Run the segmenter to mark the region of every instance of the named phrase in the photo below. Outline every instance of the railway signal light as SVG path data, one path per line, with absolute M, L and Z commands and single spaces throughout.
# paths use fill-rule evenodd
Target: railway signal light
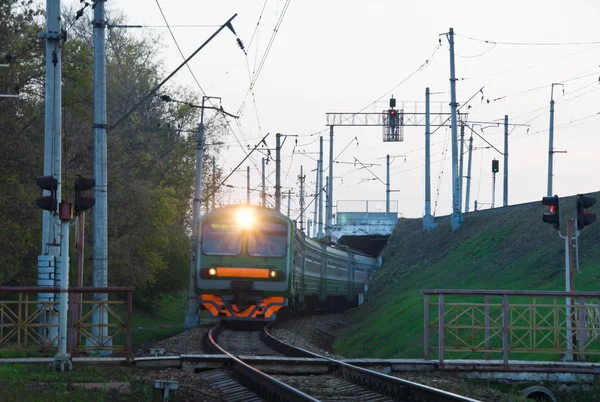
M 36 198 L 36 205 L 44 210 L 52 212 L 56 211 L 58 206 L 57 197 L 58 181 L 55 177 L 51 176 L 42 176 L 36 178 L 36 184 L 42 189 L 50 192 L 50 196 L 44 196 Z
M 577 229 L 580 230 L 593 223 L 596 221 L 596 214 L 591 212 L 586 212 L 585 209 L 593 206 L 596 202 L 596 197 L 590 195 L 578 194 L 576 202 L 577 212 Z
M 398 126 L 399 118 L 398 111 L 395 109 L 390 109 L 389 112 L 389 118 L 388 123 L 390 127 L 394 127 Z
M 550 206 L 550 213 L 544 213 L 542 218 L 543 222 L 550 223 L 552 224 L 554 229 L 559 230 L 560 228 L 560 212 L 559 199 L 557 195 L 549 196 L 543 197 L 542 202 L 543 205 Z
M 87 191 L 91 189 L 95 186 L 95 178 L 81 177 L 75 180 L 75 198 L 74 207 L 75 215 L 78 215 L 82 212 L 91 208 L 95 205 L 95 197 L 85 196 L 81 194 L 83 191 Z
M 499 171 L 499 161 L 495 159 L 492 162 L 492 173 L 498 173 Z

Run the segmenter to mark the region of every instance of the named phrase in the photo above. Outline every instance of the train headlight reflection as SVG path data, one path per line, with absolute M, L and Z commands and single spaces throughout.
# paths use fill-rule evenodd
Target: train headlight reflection
M 254 216 L 253 212 L 249 209 L 242 209 L 238 211 L 237 216 L 237 221 L 240 227 L 243 228 L 247 228 L 251 227 L 254 222 Z

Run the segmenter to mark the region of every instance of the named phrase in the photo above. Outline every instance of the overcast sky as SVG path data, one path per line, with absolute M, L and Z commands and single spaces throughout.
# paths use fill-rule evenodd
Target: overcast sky
M 219 162 L 228 172 L 245 156 L 233 134 L 245 145 L 254 146 L 264 134 L 270 133 L 267 143 L 274 148 L 276 132 L 298 135 L 298 145 L 289 137 L 282 150 L 283 185 L 298 194 L 297 177 L 303 164 L 308 194 L 313 195 L 319 135 L 310 134 L 323 131 L 327 167 L 329 142 L 325 114 L 331 112 L 383 111 L 392 93 L 406 113 L 422 107 L 426 86 L 432 91 L 432 111 L 449 110 L 449 43 L 443 33 L 454 27 L 458 102 L 462 104 L 484 86 L 484 90 L 471 100 L 468 120 L 492 122 L 509 115 L 509 122 L 531 125 L 510 127 L 509 146 L 509 204 L 539 200 L 546 194 L 547 180 L 549 105 L 552 83 L 565 83 L 555 87 L 555 149 L 569 152 L 555 155 L 554 193 L 561 196 L 599 190 L 600 72 L 600 3 L 596 0 L 475 1 L 311 0 L 244 0 L 236 1 L 158 0 L 170 25 L 214 25 L 201 27 L 172 27 L 176 38 L 186 58 L 224 22 L 237 12 L 233 25 L 247 47 L 247 58 L 237 46 L 233 34 L 225 29 L 189 63 L 191 68 L 208 95 L 222 97 L 225 110 L 242 115 L 226 139 L 229 149 Z M 385 155 L 407 155 L 395 158 L 391 168 L 392 199 L 397 201 L 400 214 L 407 217 L 422 217 L 424 210 L 424 127 L 406 127 L 404 142 L 383 143 L 380 127 L 336 127 L 333 154 L 342 162 L 379 163 L 369 169 L 385 183 Z M 437 201 L 436 216 L 451 213 L 451 153 L 449 129 L 442 128 L 432 135 L 432 208 Z M 385 186 L 368 171 L 348 164 L 334 164 L 334 200 L 385 200 Z M 501 160 L 496 186 L 496 205 L 502 205 L 504 167 L 501 155 L 492 149 L 480 149 L 485 145 L 479 137 L 474 137 L 471 190 L 471 202 L 491 203 L 492 187 L 491 160 Z M 107 0 L 108 9 L 123 11 L 129 23 L 148 26 L 165 25 L 155 0 Z M 166 28 L 147 27 L 142 29 L 161 36 L 161 55 L 169 72 L 183 60 Z M 484 128 L 484 138 L 503 151 L 503 127 Z M 251 77 L 259 68 L 276 25 L 283 18 L 254 87 L 254 98 L 248 92 Z M 174 77 L 174 83 L 199 90 L 190 73 L 185 68 Z M 251 186 L 260 186 L 261 153 L 252 157 Z M 225 195 L 223 202 L 245 202 L 246 190 L 238 187 Z M 584 44 L 532 46 L 484 42 L 544 43 L 575 42 Z M 234 173 L 228 184 L 245 187 L 245 164 L 243 172 Z M 268 191 L 273 194 L 275 162 L 268 163 Z M 298 213 L 298 198 L 292 197 L 292 216 Z M 62 4 L 78 6 L 79 1 L 71 0 Z M 403 83 L 428 59 L 428 63 Z M 258 203 L 258 192 L 252 199 Z

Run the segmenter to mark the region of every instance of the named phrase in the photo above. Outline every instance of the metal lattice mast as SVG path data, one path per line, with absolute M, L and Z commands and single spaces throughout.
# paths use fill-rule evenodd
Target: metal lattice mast
M 390 214 L 390 156 L 388 153 L 386 156 L 386 214 Z
M 304 231 L 304 182 L 303 167 L 301 164 L 300 171 L 300 175 L 299 177 L 300 185 L 300 229 L 303 233 Z

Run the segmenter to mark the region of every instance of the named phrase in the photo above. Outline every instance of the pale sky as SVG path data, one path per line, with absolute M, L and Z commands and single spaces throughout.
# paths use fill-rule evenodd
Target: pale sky
M 454 27 L 458 102 L 462 104 L 484 86 L 482 103 L 480 93 L 471 101 L 468 120 L 493 122 L 508 115 L 510 123 L 530 124 L 529 134 L 526 127 L 509 127 L 509 205 L 539 200 L 546 194 L 547 176 L 549 109 L 551 83 L 564 82 L 564 89 L 555 86 L 555 150 L 568 150 L 566 154 L 555 154 L 554 193 L 562 196 L 599 190 L 600 104 L 600 31 L 596 29 L 600 14 L 600 3 L 596 0 L 474 1 L 306 0 L 286 0 L 267 0 L 255 37 L 248 48 L 265 0 L 216 1 L 180 0 L 159 0 L 170 25 L 220 25 L 237 12 L 233 26 L 247 47 L 247 61 L 230 31 L 224 30 L 189 63 L 207 95 L 223 97 L 223 108 L 234 114 L 245 103 L 239 123 L 231 121 L 232 130 L 243 145 L 254 146 L 264 134 L 271 133 L 266 142 L 274 149 L 276 132 L 300 135 L 292 160 L 295 139 L 289 137 L 282 150 L 282 185 L 298 194 L 297 177 L 303 164 L 308 194 L 314 194 L 318 135 L 309 135 L 323 130 L 326 167 L 328 163 L 329 137 L 325 119 L 326 112 L 383 111 L 392 93 L 401 109 L 414 110 L 416 101 L 424 102 L 425 87 L 430 86 L 433 112 L 449 106 L 449 55 L 447 38 L 439 35 Z M 392 197 L 404 217 L 422 217 L 424 210 L 424 127 L 406 127 L 403 142 L 383 143 L 381 127 L 339 127 L 335 128 L 334 157 L 356 138 L 337 160 L 344 162 L 380 163 L 370 169 L 385 182 L 385 154 L 407 156 L 395 158 L 391 168 Z M 436 216 L 451 213 L 451 150 L 449 129 L 442 128 L 432 135 L 432 209 L 437 199 Z M 359 170 L 351 164 L 334 165 L 334 200 L 385 200 L 385 186 L 364 169 Z M 500 170 L 496 185 L 496 206 L 502 206 L 503 156 L 492 149 L 478 149 L 473 152 L 471 202 L 491 203 L 492 187 L 491 160 L 500 159 Z M 130 24 L 165 25 L 155 0 L 107 0 L 107 8 L 124 11 Z M 217 29 L 213 27 L 173 27 L 173 32 L 186 57 Z M 143 28 L 161 36 L 161 56 L 169 72 L 183 61 L 166 28 Z M 219 163 L 229 172 L 245 156 L 231 131 L 226 140 L 230 148 Z M 242 172 L 235 173 L 227 183 L 239 187 L 226 194 L 223 201 L 242 202 L 246 199 L 245 163 Z M 255 100 L 247 94 L 251 76 L 262 59 L 282 11 L 286 11 L 254 88 Z M 484 43 L 467 37 L 499 42 L 588 42 L 575 45 L 532 46 Z M 503 151 L 503 127 L 488 127 L 484 137 Z M 260 186 L 261 153 L 254 153 L 251 176 L 252 187 Z M 199 90 L 187 69 L 181 69 L 172 82 Z M 273 195 L 275 161 L 268 163 L 268 190 Z M 429 59 L 429 64 L 397 88 L 390 91 Z M 292 218 L 298 214 L 298 197 L 292 197 Z M 474 147 L 483 147 L 482 139 L 474 137 Z M 65 5 L 79 6 L 78 0 L 63 1 Z M 287 200 L 283 200 L 282 209 L 285 214 Z M 259 202 L 257 191 L 252 201 Z

